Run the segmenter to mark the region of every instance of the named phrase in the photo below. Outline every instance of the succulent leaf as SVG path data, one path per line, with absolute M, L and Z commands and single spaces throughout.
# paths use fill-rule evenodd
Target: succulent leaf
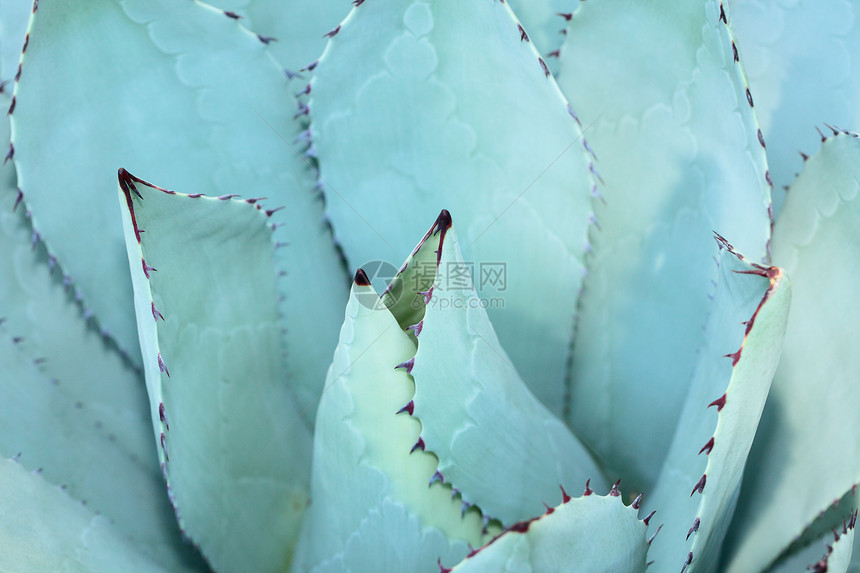
M 14 156 L 21 186 L 35 225 L 50 250 L 78 286 L 86 304 L 124 349 L 137 349 L 136 327 L 131 312 L 132 290 L 125 261 L 122 228 L 117 218 L 114 177 L 118 165 L 192 194 L 226 195 L 240 189 L 248 197 L 269 197 L 277 207 L 288 203 L 291 208 L 278 215 L 280 242 L 300 242 L 303 248 L 288 249 L 290 272 L 283 283 L 287 290 L 284 311 L 319 318 L 317 339 L 287 331 L 292 384 L 314 384 L 297 391 L 308 419 L 312 419 L 319 389 L 337 333 L 338 309 L 321 301 L 345 297 L 347 281 L 322 218 L 322 205 L 312 190 L 313 178 L 292 141 L 301 129 L 292 117 L 288 80 L 260 40 L 222 12 L 196 2 L 99 0 L 85 4 L 43 0 L 34 15 L 21 75 L 17 83 L 12 117 Z
M 848 527 L 854 515 L 854 509 L 841 513 L 845 516 L 844 521 L 839 520 L 837 526 L 825 531 L 820 532 L 817 538 L 812 539 L 806 546 L 799 550 L 780 560 L 773 566 L 768 569 L 768 573 L 793 573 L 803 570 L 811 570 L 816 573 L 824 571 L 832 572 L 831 564 L 827 560 L 835 540 L 835 535 L 841 535 L 843 530 L 850 531 Z M 860 569 L 860 545 L 857 537 L 853 535 L 853 547 L 847 569 L 835 569 L 835 571 L 855 573 Z M 842 547 L 840 551 L 846 551 L 848 547 Z M 824 564 L 828 565 L 827 570 L 823 569 Z
M 315 426 L 312 503 L 307 515 L 293 571 L 436 571 L 436 558 L 449 562 L 465 557 L 469 544 L 480 546 L 485 540 L 480 512 L 475 509 L 465 510 L 450 486 L 434 478 L 438 463 L 434 455 L 414 446 L 421 433 L 421 422 L 400 409 L 414 396 L 414 382 L 406 369 L 395 367 L 415 355 L 415 341 L 402 330 L 360 270 L 353 285 L 340 338 L 325 385 Z
M 488 515 L 508 525 L 534 515 L 543 499 L 550 499 L 561 483 L 583 483 L 590 478 L 595 487 L 605 486 L 602 474 L 586 449 L 559 418 L 552 414 L 528 389 L 501 345 L 479 297 L 471 286 L 455 279 L 469 274 L 450 215 L 444 210 L 391 285 L 386 303 L 395 295 L 413 307 L 424 308 L 423 318 L 408 327 L 417 337 L 418 348 L 407 368 L 415 381 L 415 392 L 410 404 L 410 413 L 420 420 L 422 445 L 438 457 L 440 475 L 462 493 L 464 502 L 477 505 Z M 431 278 L 429 287 L 419 281 L 423 277 Z
M 702 329 L 710 307 L 708 297 L 717 274 L 711 260 L 713 229 L 728 238 L 753 261 L 763 261 L 767 255 L 770 198 L 765 154 L 744 76 L 733 56 L 732 37 L 719 1 L 685 2 L 665 0 L 647 3 L 632 1 L 581 3 L 571 20 L 562 50 L 559 84 L 585 125 L 605 183 L 605 203 L 595 207 L 599 227 L 593 232 L 594 257 L 590 259 L 581 302 L 571 373 L 571 423 L 606 462 L 607 468 L 640 490 L 651 491 L 669 447 L 705 335 Z
M 729 0 L 739 51 L 751 84 L 754 88 L 757 115 L 768 146 L 768 160 L 774 184 L 774 209 L 778 214 L 785 197 L 784 188 L 792 184 L 797 174 L 802 168 L 802 152 L 810 154 L 818 147 L 818 137 L 812 127 L 828 124 L 855 130 L 860 129 L 860 9 L 857 3 L 838 0 L 821 0 L 814 2 L 771 0 Z
M 80 402 L 97 414 L 107 433 L 113 434 L 127 451 L 143 458 L 153 455 L 148 432 L 147 400 L 140 376 L 87 320 L 87 311 L 81 309 L 69 284 L 68 277 L 63 277 L 31 226 L 17 189 L 14 165 L 8 163 L 0 167 L 0 300 L 0 316 L 6 323 L 11 333 L 26 340 L 31 360 L 38 360 L 39 370 L 47 379 L 62 379 L 63 387 L 58 391 L 67 396 L 70 404 Z M 3 120 L 0 124 L 0 141 L 9 141 L 9 123 Z M 0 106 L 9 99 L 0 96 Z
M 623 504 L 617 490 L 612 490 L 616 493 L 605 496 L 591 495 L 570 499 L 566 494 L 563 502 L 535 519 L 517 524 L 453 568 L 442 570 L 453 573 L 504 571 L 532 571 L 546 573 L 578 571 L 622 571 L 630 573 L 646 571 L 647 525 L 637 518 L 637 509 Z
M 258 571 L 281 571 L 288 563 L 308 497 L 311 440 L 286 381 L 278 318 L 276 278 L 273 265 L 274 249 L 268 214 L 254 201 L 180 194 L 154 187 L 121 169 L 119 175 L 120 197 L 132 279 L 135 287 L 135 306 L 156 443 L 168 487 L 181 527 L 218 571 L 245 571 L 251 562 Z
M 791 298 L 790 284 L 781 269 L 759 265 L 744 258 L 719 236 L 720 253 L 717 259 L 719 279 L 706 329 L 707 341 L 701 352 L 675 436 L 653 494 L 646 498 L 646 510 L 658 510 L 651 524 L 651 532 L 661 529 L 651 545 L 648 556 L 662 570 L 677 565 L 687 571 L 715 571 L 722 541 L 732 515 L 742 474 L 781 351 Z
M 860 481 L 860 442 L 854 438 L 860 433 L 853 412 L 860 400 L 860 387 L 857 383 L 858 360 L 852 342 L 860 319 L 855 291 L 856 270 L 860 264 L 860 250 L 845 245 L 858 245 L 860 224 L 860 141 L 853 134 L 841 134 L 823 142 L 820 150 L 806 162 L 805 168 L 793 186 L 773 233 L 773 257 L 792 277 L 794 301 L 782 357 L 750 456 L 737 511 L 727 545 L 727 571 L 757 571 L 769 565 L 823 510 Z
M 564 379 L 587 238 L 593 177 L 589 170 L 590 154 L 583 148 L 582 133 L 533 44 L 522 39 L 519 25 L 505 3 L 491 0 L 418 2 L 392 0 L 360 3 L 334 34 L 314 71 L 310 101 L 313 146 L 319 160 L 329 217 L 350 264 L 356 267 L 372 261 L 397 261 L 414 244 L 413 230 L 421 226 L 426 213 L 448 208 L 465 222 L 459 229 L 465 260 L 475 268 L 479 293 L 497 308 L 487 309 L 501 340 L 537 397 L 557 413 L 564 411 Z
M 831 545 L 828 546 L 826 554 L 817 562 L 807 567 L 815 573 L 844 573 L 848 571 L 850 566 L 854 564 L 853 555 L 855 540 L 855 535 L 857 516 L 856 509 L 847 522 L 843 522 L 841 531 L 834 532 L 834 539 Z
M 142 554 L 130 543 L 120 535 L 108 517 L 95 513 L 59 488 L 51 485 L 36 473 L 29 472 L 16 462 L 0 459 L 0 514 L 3 518 L 0 522 L 0 567 L 5 571 L 106 573 L 118 571 L 154 572 L 166 570 Z
M 857 486 L 854 486 L 840 498 L 834 499 L 832 503 L 820 512 L 813 522 L 808 525 L 800 536 L 794 539 L 791 544 L 784 548 L 781 555 L 777 559 L 777 565 L 784 569 L 786 563 L 799 562 L 800 556 L 806 554 L 809 558 L 804 560 L 808 562 L 817 559 L 823 551 L 822 540 L 827 541 L 837 525 L 848 519 L 855 509 L 860 507 L 860 499 Z
M 24 206 L 15 203 L 19 200 L 13 164 L 0 165 L 0 320 L 3 325 L 3 367 L 0 371 L 0 399 L 6 413 L 0 419 L 0 456 L 15 457 L 27 469 L 39 471 L 43 477 L 112 520 L 117 533 L 125 537 L 142 552 L 171 570 L 194 569 L 195 558 L 190 547 L 183 543 L 169 506 L 151 437 L 147 397 L 141 374 L 130 367 L 110 344 L 81 317 L 82 310 L 27 221 Z M 0 123 L 5 128 L 0 140 L 8 140 L 8 120 Z
M 181 539 L 166 496 L 151 440 L 145 435 L 144 451 L 135 451 L 117 438 L 113 427 L 103 421 L 108 413 L 91 404 L 76 400 L 74 380 L 50 378 L 40 371 L 40 363 L 33 360 L 29 340 L 5 330 L 13 321 L 5 321 L 0 329 L 0 398 L 5 414 L 0 420 L 0 456 L 14 458 L 22 468 L 29 469 L 63 491 L 68 496 L 110 520 L 112 533 L 141 555 L 170 570 L 179 571 L 205 570 Z M 0 569 L 7 571 L 33 571 L 33 567 L 10 567 L 4 560 L 27 559 L 26 546 L 9 545 L 8 538 L 0 543 L 4 549 L 0 558 Z M 46 509 L 38 495 L 26 511 L 36 513 Z M 23 492 L 4 489 L 3 499 L 28 495 Z M 139 421 L 128 421 L 137 429 L 143 430 L 147 427 Z M 11 527 L 5 517 L 0 528 Z M 26 496 L 13 502 L 24 505 Z M 47 511 L 39 519 L 50 521 Z M 100 382 L 98 374 L 93 374 L 93 382 Z M 29 515 L 27 519 L 37 520 L 37 515 Z

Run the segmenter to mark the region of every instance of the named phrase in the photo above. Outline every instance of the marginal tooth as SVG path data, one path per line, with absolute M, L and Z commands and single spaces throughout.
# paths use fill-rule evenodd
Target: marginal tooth
M 165 373 L 169 378 L 170 376 L 169 372 L 166 366 L 160 353 L 158 353 L 157 358 L 159 369 L 160 371 L 164 373 Z
M 156 307 L 154 302 L 152 302 L 151 305 L 152 315 L 156 321 L 156 323 L 159 318 L 163 321 L 164 321 L 164 317 L 163 316 L 158 310 Z
M 619 491 L 618 486 L 621 480 L 619 478 L 619 480 L 615 482 L 612 486 L 610 491 L 608 495 L 611 496 L 615 497 L 619 497 L 620 496 L 620 492 Z
M 408 374 L 411 374 L 412 370 L 414 366 L 414 357 L 408 360 L 397 365 L 394 369 L 404 368 Z
M 432 298 L 433 291 L 433 287 L 432 286 L 426 291 L 420 291 L 416 294 L 422 295 L 424 297 L 424 301 L 425 305 L 429 305 Z
M 413 446 L 410 451 L 410 454 L 414 452 L 417 448 L 423 451 L 425 450 L 425 444 L 423 440 L 423 438 L 419 437 L 417 441 Z
M 706 484 L 706 474 L 703 474 L 699 481 L 695 485 L 690 495 L 692 497 L 693 494 L 697 492 L 701 494 L 703 491 Z
M 655 515 L 656 511 L 657 510 L 653 510 L 651 513 L 642 520 L 643 522 L 646 526 L 650 524 L 649 523 L 652 517 Z
M 444 483 L 444 477 L 441 473 L 441 472 L 437 470 L 431 477 L 428 486 L 429 486 L 437 482 L 445 484 Z
M 416 324 L 407 327 L 408 330 L 413 330 L 416 336 L 420 336 L 421 332 L 423 328 L 423 319 Z
M 562 494 L 562 499 L 563 503 L 567 503 L 568 502 L 572 499 L 570 495 L 565 491 L 564 487 L 560 485 L 559 487 L 560 487 Z
M 726 394 L 723 394 L 721 397 L 715 400 L 708 405 L 708 409 L 709 408 L 713 406 L 717 406 L 717 410 L 718 412 L 722 410 L 722 409 L 725 405 L 726 401 Z
M 692 525 L 687 534 L 686 539 L 688 540 L 690 536 L 694 533 L 698 531 L 700 524 L 700 518 L 696 517 Z
M 691 563 L 693 558 L 693 553 L 689 552 L 686 559 L 684 564 L 681 570 L 681 573 L 684 573 L 687 569 Z
M 640 504 L 644 494 L 640 493 L 634 500 L 631 506 L 633 509 L 637 509 L 637 511 L 640 507 Z
M 400 414 L 405 412 L 409 414 L 410 416 L 413 415 L 414 409 L 414 401 L 410 400 L 406 405 L 396 412 L 396 414 Z
M 167 417 L 163 403 L 159 403 L 159 414 L 160 420 L 164 423 L 167 430 L 169 431 L 169 424 L 167 418 Z
M 593 491 L 590 487 L 590 479 L 588 479 L 586 483 L 585 488 L 583 495 L 584 496 L 590 496 L 593 492 Z

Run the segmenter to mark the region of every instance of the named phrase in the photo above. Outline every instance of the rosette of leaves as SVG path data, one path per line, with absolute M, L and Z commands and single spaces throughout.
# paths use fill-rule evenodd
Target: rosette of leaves
M 0 192 L 0 322 L 2 367 L 0 568 L 5 570 L 332 571 L 753 571 L 801 565 L 831 571 L 851 569 L 860 457 L 854 413 L 860 402 L 852 344 L 857 315 L 859 141 L 856 137 L 858 36 L 851 3 L 561 1 L 337 0 L 322 2 L 101 0 L 85 3 L 0 3 L 0 72 L 9 109 L 8 150 Z M 822 129 L 818 151 L 807 139 Z

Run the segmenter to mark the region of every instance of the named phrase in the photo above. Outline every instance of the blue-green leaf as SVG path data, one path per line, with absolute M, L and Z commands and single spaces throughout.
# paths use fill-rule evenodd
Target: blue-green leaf
M 860 260 L 860 142 L 854 134 L 841 134 L 823 142 L 821 149 L 809 159 L 791 190 L 773 234 L 773 259 L 792 277 L 793 303 L 784 349 L 745 473 L 737 512 L 727 544 L 727 571 L 758 571 L 768 566 L 829 506 L 860 481 L 860 429 L 855 412 L 860 400 L 860 360 L 855 350 L 860 314 L 856 285 Z
M 792 293 L 788 279 L 779 268 L 762 266 L 742 258 L 724 239 L 719 238 L 718 283 L 706 328 L 707 341 L 701 352 L 673 441 L 654 490 L 646 495 L 646 510 L 658 510 L 650 528 L 653 535 L 660 528 L 650 547 L 648 557 L 662 570 L 681 565 L 686 572 L 715 570 L 724 536 L 733 512 L 744 467 L 780 356 Z
M 626 0 L 581 3 L 571 20 L 561 54 L 560 85 L 587 129 L 588 140 L 600 160 L 596 164 L 605 181 L 605 203 L 595 208 L 599 229 L 593 233 L 594 258 L 589 261 L 572 361 L 570 421 L 617 475 L 622 475 L 638 490 L 651 490 L 671 442 L 705 335 L 704 330 L 717 271 L 711 261 L 713 230 L 730 239 L 752 261 L 762 262 L 768 254 L 770 197 L 765 154 L 741 68 L 733 57 L 732 39 L 719 0 L 687 2 Z
M 135 304 L 154 433 L 169 492 L 181 527 L 218 571 L 282 571 L 288 563 L 308 499 L 311 439 L 287 382 L 278 315 L 274 246 L 267 212 L 253 201 L 180 194 L 151 186 L 121 169 L 119 175 L 120 197 Z
M 586 251 L 593 177 L 588 168 L 592 157 L 583 147 L 582 134 L 538 52 L 524 38 L 506 3 L 491 0 L 416 2 L 401 0 L 362 2 L 339 27 L 314 72 L 310 102 L 313 148 L 318 156 L 329 217 L 350 264 L 356 267 L 380 260 L 394 266 L 414 244 L 413 230 L 422 226 L 427 213 L 448 209 L 459 217 L 463 253 L 501 341 L 515 365 L 540 400 L 558 414 L 565 409 L 564 377 Z

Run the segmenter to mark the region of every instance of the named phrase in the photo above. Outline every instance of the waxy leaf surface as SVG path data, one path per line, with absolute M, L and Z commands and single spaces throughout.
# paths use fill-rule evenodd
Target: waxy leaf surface
M 217 571 L 246 571 L 250 563 L 258 571 L 281 571 L 288 563 L 308 497 L 312 437 L 300 415 L 286 376 L 278 316 L 274 247 L 268 214 L 256 204 L 241 200 L 183 195 L 153 187 L 120 169 L 119 192 L 131 274 L 135 289 L 135 307 L 155 438 L 172 503 L 183 531 L 194 541 Z
M 458 215 L 463 253 L 503 345 L 537 397 L 558 414 L 564 410 L 564 379 L 587 242 L 593 176 L 589 173 L 590 154 L 583 148 L 582 133 L 534 46 L 523 37 L 518 24 L 505 2 L 445 0 L 437 1 L 386 0 L 360 3 L 332 37 L 314 72 L 310 101 L 312 147 L 320 162 L 321 180 L 336 237 L 352 267 L 385 260 L 392 270 L 414 243 L 414 229 L 423 227 L 426 214 L 445 208 Z
M 581 3 L 572 17 L 562 50 L 559 84 L 587 129 L 588 140 L 599 160 L 596 165 L 605 182 L 605 203 L 595 206 L 599 229 L 593 233 L 594 257 L 589 259 L 572 359 L 570 422 L 599 454 L 610 471 L 624 476 L 628 486 L 651 491 L 673 437 L 701 345 L 716 273 L 711 260 L 713 230 L 726 237 L 751 260 L 761 262 L 767 257 L 770 196 L 765 155 L 743 73 L 734 57 L 732 38 L 717 0 L 695 2 L 623 0 Z
M 757 116 L 768 145 L 768 161 L 774 185 L 774 211 L 778 214 L 785 199 L 785 187 L 791 185 L 802 166 L 802 153 L 812 154 L 818 146 L 818 135 L 814 128 L 826 129 L 825 123 L 857 131 L 860 127 L 860 5 L 856 1 L 834 0 L 818 0 L 814 2 L 795 0 L 729 0 L 730 13 L 737 39 L 737 44 L 755 99 Z
M 826 509 L 860 481 L 860 427 L 857 422 L 856 405 L 860 404 L 859 361 L 854 342 L 860 334 L 860 302 L 856 287 L 860 265 L 860 173 L 860 141 L 852 134 L 841 134 L 823 142 L 820 150 L 805 163 L 804 169 L 793 186 L 773 233 L 773 259 L 792 277 L 793 301 L 783 353 L 744 476 L 738 509 L 727 545 L 727 571 L 757 571 L 766 567 Z
M 450 570 L 453 573 L 481 573 L 493 571 L 532 571 L 546 573 L 558 573 L 576 571 L 621 571 L 631 573 L 643 573 L 646 569 L 646 556 L 648 545 L 646 539 L 647 525 L 638 519 L 637 510 L 623 504 L 619 495 L 598 496 L 593 494 L 567 500 L 533 520 L 518 524 Z
M 447 211 L 443 211 L 436 223 L 406 263 L 384 299 L 389 305 L 394 295 L 408 305 L 391 305 L 396 316 L 404 306 L 424 308 L 423 318 L 406 327 L 417 336 L 418 348 L 413 361 L 406 366 L 415 380 L 415 394 L 409 406 L 422 425 L 421 442 L 438 457 L 440 475 L 461 492 L 464 502 L 478 505 L 486 515 L 499 519 L 506 526 L 534 515 L 545 501 L 555 495 L 559 484 L 592 482 L 595 488 L 605 486 L 601 472 L 585 448 L 567 426 L 531 393 L 501 346 L 479 297 L 473 288 L 456 286 L 449 281 L 453 274 L 468 273 L 468 268 L 460 250 L 458 236 Z
M 322 203 L 313 190 L 313 177 L 293 141 L 301 129 L 293 119 L 295 101 L 286 77 L 261 40 L 221 11 L 197 2 L 96 0 L 85 4 L 43 0 L 34 16 L 20 78 L 16 86 L 12 118 L 14 158 L 25 200 L 33 215 L 34 225 L 63 269 L 76 282 L 86 306 L 139 364 L 136 330 L 131 308 L 132 294 L 115 197 L 115 172 L 121 165 L 136 174 L 190 194 L 201 193 L 216 196 L 240 192 L 247 197 L 269 197 L 269 207 L 290 206 L 277 214 L 278 240 L 295 246 L 286 254 L 289 273 L 283 283 L 285 317 L 318 319 L 316 337 L 303 335 L 306 323 L 287 330 L 290 375 L 308 421 L 313 417 L 319 389 L 337 334 L 338 312 L 325 302 L 330 297 L 342 300 L 348 283 L 322 218 Z
M 421 433 L 421 423 L 400 408 L 414 396 L 414 382 L 406 370 L 395 366 L 415 356 L 416 343 L 398 324 L 371 286 L 363 281 L 363 272 L 358 274 L 347 307 L 340 338 L 325 385 L 315 426 L 312 498 L 293 570 L 298 571 L 408 571 L 437 573 L 436 558 L 449 563 L 463 559 L 470 544 L 479 546 L 486 541 L 480 514 L 475 508 L 464 512 L 461 501 L 446 484 L 433 478 L 438 466 L 436 457 L 414 446 Z
M 706 328 L 707 342 L 702 348 L 673 442 L 654 491 L 646 493 L 646 511 L 658 510 L 650 525 L 651 534 L 662 528 L 651 544 L 648 557 L 660 571 L 683 565 L 685 571 L 715 571 L 720 548 L 733 511 L 745 464 L 781 353 L 791 298 L 789 280 L 779 268 L 762 266 L 744 259 L 723 238 L 718 238 L 719 253 L 716 257 L 718 281 Z

